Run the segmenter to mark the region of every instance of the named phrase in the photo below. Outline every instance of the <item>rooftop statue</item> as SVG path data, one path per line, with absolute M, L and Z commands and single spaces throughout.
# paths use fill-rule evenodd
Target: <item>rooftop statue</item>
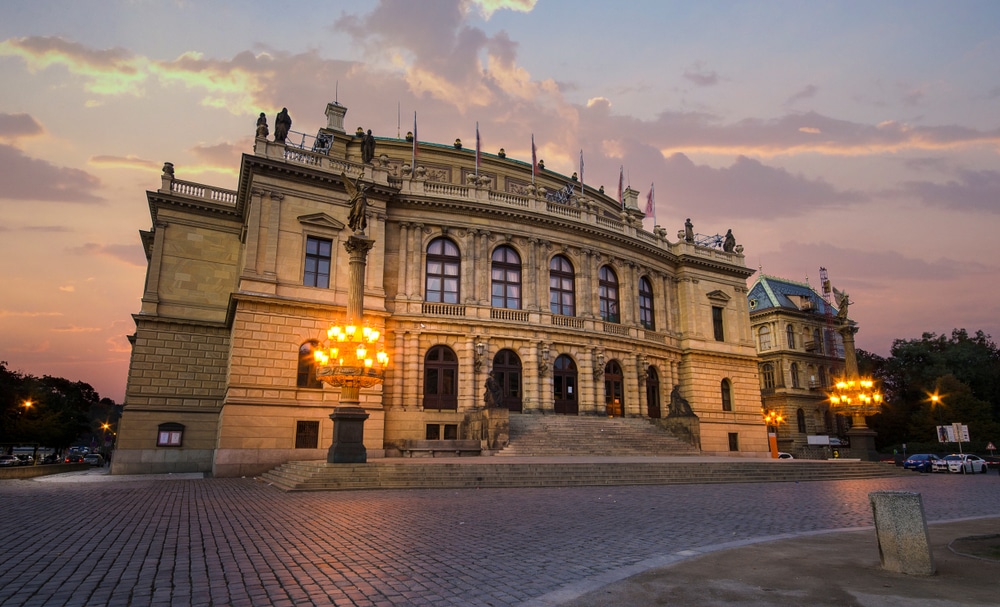
M 265 113 L 261 112 L 257 120 L 256 125 L 256 138 L 266 138 L 269 134 L 269 130 Z
M 285 143 L 288 134 L 292 125 L 292 121 L 286 108 L 283 108 L 277 115 L 275 121 L 275 132 L 274 139 L 275 143 Z
M 726 234 L 723 246 L 723 250 L 726 252 L 734 252 L 736 245 L 736 241 L 731 229 L 729 229 Z
M 367 164 L 371 163 L 375 155 L 375 139 L 372 135 L 372 131 L 369 129 L 362 139 L 361 149 L 362 159 L 363 163 Z
M 685 222 L 685 241 L 689 243 L 694 243 L 694 238 L 693 225 L 689 217 Z

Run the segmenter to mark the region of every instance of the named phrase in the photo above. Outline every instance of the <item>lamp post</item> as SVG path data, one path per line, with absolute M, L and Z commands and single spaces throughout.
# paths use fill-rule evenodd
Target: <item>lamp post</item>
M 328 330 L 325 345 L 315 351 L 317 379 L 341 389 L 340 402 L 330 416 L 334 426 L 334 437 L 328 452 L 327 463 L 367 463 L 367 453 L 363 442 L 365 421 L 369 416 L 360 405 L 360 389 L 383 383 L 389 358 L 380 345 L 380 333 L 364 317 L 364 279 L 368 251 L 373 247 L 374 241 L 365 235 L 367 200 L 365 196 L 366 189 L 352 183 L 345 177 L 345 187 L 352 196 L 351 225 L 353 233 L 343 245 L 349 256 L 348 299 L 344 326 L 335 325 Z
M 767 430 L 769 446 L 771 452 L 772 458 L 778 459 L 777 432 L 778 426 L 785 421 L 783 416 L 776 411 L 762 408 L 762 416 Z
M 845 374 L 835 382 L 834 388 L 829 395 L 831 409 L 836 413 L 852 417 L 852 427 L 847 433 L 851 443 L 851 454 L 867 461 L 878 461 L 878 454 L 875 449 L 874 440 L 876 433 L 867 426 L 866 417 L 881 412 L 883 397 L 874 379 L 859 374 L 854 339 L 854 335 L 859 329 L 846 319 L 846 310 L 849 302 L 846 293 L 840 301 L 841 308 L 841 323 L 837 330 L 842 335 L 845 354 Z

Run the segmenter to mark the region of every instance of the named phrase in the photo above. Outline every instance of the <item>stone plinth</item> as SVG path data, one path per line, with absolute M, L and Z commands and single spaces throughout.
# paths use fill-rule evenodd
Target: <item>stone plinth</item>
M 336 407 L 334 411 L 330 416 L 334 426 L 334 438 L 328 453 L 327 463 L 367 463 L 367 452 L 363 442 L 364 436 L 364 422 L 370 417 L 361 407 Z
M 920 493 L 911 492 L 882 491 L 869 493 L 869 498 L 875 524 L 882 567 L 889 571 L 912 575 L 933 575 L 936 570 L 931 552 L 926 521 Z

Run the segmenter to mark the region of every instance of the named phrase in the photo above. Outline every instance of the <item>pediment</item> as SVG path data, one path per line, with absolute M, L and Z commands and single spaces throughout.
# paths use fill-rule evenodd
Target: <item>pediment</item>
M 299 216 L 297 219 L 301 224 L 331 230 L 343 230 L 346 225 L 324 213 L 315 213 L 313 214 Z
M 723 291 L 719 290 L 713 290 L 705 295 L 711 300 L 723 303 L 727 303 L 731 298 L 728 294 Z

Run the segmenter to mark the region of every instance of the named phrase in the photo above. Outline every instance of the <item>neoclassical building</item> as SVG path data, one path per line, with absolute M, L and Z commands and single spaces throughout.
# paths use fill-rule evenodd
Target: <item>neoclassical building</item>
M 811 446 L 809 437 L 829 436 L 835 438 L 846 431 L 846 426 L 838 429 L 838 417 L 830 413 L 828 392 L 834 379 L 844 372 L 843 340 L 836 329 L 836 308 L 808 284 L 760 274 L 750 289 L 748 296 L 751 323 L 760 360 L 760 389 L 764 409 L 778 412 L 786 421 L 777 428 L 778 448 L 797 457 L 826 458 L 831 453 L 814 439 Z
M 367 235 L 376 241 L 368 256 L 364 285 L 365 320 L 379 332 L 390 361 L 384 384 L 361 391 L 361 405 L 369 415 L 363 434 L 369 457 L 395 456 L 404 440 L 471 439 L 469 417 L 483 408 L 483 385 L 490 371 L 498 378 L 509 415 L 665 417 L 675 384 L 697 417 L 702 453 L 766 456 L 767 438 L 761 419 L 758 365 L 745 285 L 750 274 L 740 248 L 724 251 L 720 239 L 668 237 L 667 229 L 643 230 L 635 190 L 625 190 L 623 203 L 575 180 L 499 154 L 482 154 L 477 171 L 475 150 L 403 139 L 377 138 L 373 159 L 362 162 L 362 134 L 344 131 L 345 107 L 333 102 L 326 107 L 327 123 L 315 136 L 293 135 L 305 145 L 280 144 L 258 135 L 252 153 L 243 155 L 236 190 L 225 190 L 178 179 L 170 162 L 165 165 L 159 190 L 146 192 L 152 226 L 140 233 L 149 264 L 137 324 L 113 473 L 201 471 L 219 476 L 255 474 L 292 460 L 325 459 L 332 435 L 330 415 L 341 393 L 317 381 L 312 353 L 326 337 L 327 328 L 344 317 L 347 300 L 349 181 L 367 188 Z

